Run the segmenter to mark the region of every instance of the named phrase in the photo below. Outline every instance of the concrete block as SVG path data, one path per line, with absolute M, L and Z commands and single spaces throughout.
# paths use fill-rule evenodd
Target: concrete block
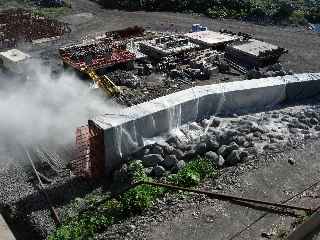
M 290 101 L 297 101 L 313 97 L 319 94 L 320 92 L 320 74 L 318 73 L 310 73 L 306 74 L 294 75 L 285 76 L 284 78 L 287 84 L 286 89 L 287 100 Z

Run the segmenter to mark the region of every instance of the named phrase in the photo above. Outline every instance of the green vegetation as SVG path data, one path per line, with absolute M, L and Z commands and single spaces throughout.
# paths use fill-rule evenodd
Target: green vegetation
M 277 23 L 283 23 L 304 24 L 308 21 L 313 22 L 320 22 L 320 1 L 316 0 L 100 0 L 101 4 L 108 8 L 114 8 L 130 10 L 164 11 L 189 12 L 191 11 L 205 14 L 210 17 L 215 18 L 234 18 L 260 22 Z
M 205 159 L 200 158 L 192 161 L 187 164 L 184 168 L 175 175 L 170 176 L 167 180 L 173 184 L 178 185 L 184 187 L 193 187 L 198 185 L 201 181 L 202 180 L 208 177 L 213 177 L 216 175 L 216 171 L 215 167 L 213 163 Z
M 70 208 L 72 212 L 67 214 L 63 223 L 47 240 L 86 240 L 91 238 L 97 233 L 101 232 L 109 226 L 113 224 L 124 220 L 130 217 L 140 213 L 151 206 L 156 199 L 164 195 L 168 189 L 146 185 L 140 185 L 133 188 L 116 198 L 110 198 L 107 196 L 94 194 L 89 196 L 82 200 L 76 199 Z M 207 177 L 212 177 L 216 175 L 215 169 L 212 163 L 205 159 L 197 159 L 190 162 L 180 171 L 172 177 L 168 177 L 168 181 L 172 183 L 187 187 L 195 186 Z M 132 181 L 152 181 L 152 179 L 145 174 L 144 169 L 141 163 L 136 161 L 129 164 L 129 171 L 132 172 Z M 77 214 L 73 214 L 73 212 L 77 212 Z

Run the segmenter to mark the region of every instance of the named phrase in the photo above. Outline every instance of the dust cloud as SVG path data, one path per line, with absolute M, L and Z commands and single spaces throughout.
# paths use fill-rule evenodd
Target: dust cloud
M 116 112 L 120 107 L 111 101 L 105 98 L 104 94 L 97 94 L 97 91 L 88 88 L 88 82 L 79 79 L 75 74 L 65 72 L 58 76 L 52 76 L 50 67 L 44 65 L 40 62 L 34 61 L 27 66 L 23 75 L 28 77 L 25 79 L 20 79 L 16 77 L 10 77 L 0 74 L 0 144 L 7 142 L 32 146 L 33 145 L 56 145 L 71 144 L 75 142 L 75 131 L 77 127 L 86 124 L 88 119 L 94 116 L 105 113 Z

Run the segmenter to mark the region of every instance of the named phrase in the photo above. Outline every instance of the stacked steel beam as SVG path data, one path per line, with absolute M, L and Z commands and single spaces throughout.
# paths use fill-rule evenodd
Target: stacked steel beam
M 36 15 L 29 11 L 21 9 L 11 9 L 0 12 L 0 49 L 13 48 L 20 41 L 32 42 L 34 40 L 45 38 L 50 38 L 54 37 L 61 36 L 65 33 L 70 31 L 70 28 L 64 23 L 59 22 L 59 21 Z

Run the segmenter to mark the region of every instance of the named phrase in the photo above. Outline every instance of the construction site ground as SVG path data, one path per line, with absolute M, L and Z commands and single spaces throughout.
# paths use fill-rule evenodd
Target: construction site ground
M 60 40 L 31 46 L 22 44 L 19 49 L 31 52 L 39 56 L 56 71 L 61 71 L 62 65 L 57 50 L 60 47 L 73 42 L 77 42 L 101 35 L 105 32 L 124 28 L 136 25 L 145 27 L 145 30 L 179 32 L 189 32 L 192 24 L 197 23 L 207 26 L 210 30 L 217 31 L 221 29 L 227 29 L 237 33 L 239 31 L 251 34 L 256 38 L 288 49 L 289 53 L 282 56 L 280 60 L 285 69 L 290 70 L 295 73 L 308 72 L 314 72 L 318 70 L 320 65 L 318 60 L 319 44 L 319 34 L 307 30 L 302 27 L 263 26 L 250 23 L 233 20 L 216 20 L 194 14 L 169 13 L 165 12 L 129 12 L 114 10 L 108 10 L 103 8 L 94 1 L 82 0 L 72 2 L 72 9 L 67 11 L 68 15 L 57 17 L 61 20 L 70 24 L 72 32 L 62 37 Z M 196 81 L 192 83 L 187 83 L 179 81 L 168 86 L 158 81 L 154 81 L 162 78 L 161 75 L 148 77 L 149 83 L 142 89 L 139 88 L 134 90 L 125 88 L 125 92 L 128 97 L 128 101 L 124 105 L 131 105 L 152 99 L 167 94 L 197 85 L 207 84 L 221 82 L 241 80 L 244 76 L 235 72 L 232 74 L 218 74 L 205 81 Z M 153 83 L 150 84 L 151 77 Z
M 228 29 L 235 32 L 246 32 L 254 35 L 254 37 L 280 46 L 290 51 L 279 60 L 285 67 L 296 73 L 309 72 L 318 72 L 320 68 L 319 54 L 320 50 L 320 35 L 307 30 L 302 27 L 262 26 L 234 20 L 214 20 L 201 16 L 188 14 L 159 12 L 129 12 L 103 9 L 96 2 L 85 0 L 77 0 L 72 2 L 72 8 L 69 16 L 58 17 L 59 19 L 71 24 L 72 33 L 63 36 L 60 40 L 36 45 L 22 45 L 17 48 L 39 56 L 56 71 L 62 71 L 62 63 L 59 58 L 57 49 L 72 42 L 86 39 L 106 31 L 115 30 L 135 25 L 141 25 L 150 30 L 167 31 L 189 31 L 193 23 L 200 23 L 212 30 Z M 159 200 L 155 206 L 142 215 L 131 219 L 123 223 L 113 226 L 105 233 L 95 239 L 227 239 L 263 214 L 264 212 L 217 201 L 200 196 L 173 196 L 166 199 Z M 200 188 L 212 190 L 219 186 L 219 191 L 271 201 L 281 201 L 300 191 L 320 179 L 320 158 L 319 154 L 320 144 L 316 138 L 295 149 L 291 148 L 266 156 L 259 156 L 259 160 L 239 167 L 227 168 L 219 183 L 206 182 Z M 295 218 L 269 214 L 250 229 L 234 239 L 260 239 L 263 232 L 268 233 L 274 232 L 273 237 L 283 230 L 290 231 Z M 20 174 L 15 167 L 1 174 L 1 188 L 6 195 L 17 190 L 10 184 L 17 184 L 21 179 L 21 184 L 18 189 L 24 199 L 21 204 L 28 200 L 33 201 L 44 200 L 33 192 L 33 187 L 23 182 L 30 177 L 21 174 L 16 179 L 4 177 Z M 59 207 L 77 197 L 82 197 L 93 189 L 82 182 L 65 184 L 70 191 L 70 198 L 57 205 Z M 304 196 L 290 203 L 298 205 L 308 203 L 313 207 L 320 206 L 317 187 Z M 31 226 L 16 225 L 13 229 L 18 239 L 27 239 L 23 236 L 32 236 Z M 32 216 L 33 211 L 40 211 L 44 218 L 43 229 L 47 228 L 49 212 L 44 209 L 48 207 L 42 204 L 36 209 L 30 209 L 27 215 Z M 215 79 L 200 83 L 205 84 L 223 80 L 239 80 L 238 76 L 231 75 L 227 76 L 218 75 Z M 6 196 L 1 195 L 1 204 L 7 201 Z M 294 166 L 288 163 L 289 157 L 295 161 Z M 60 187 L 61 195 L 64 196 L 64 187 Z M 50 223 L 52 232 L 53 223 Z

